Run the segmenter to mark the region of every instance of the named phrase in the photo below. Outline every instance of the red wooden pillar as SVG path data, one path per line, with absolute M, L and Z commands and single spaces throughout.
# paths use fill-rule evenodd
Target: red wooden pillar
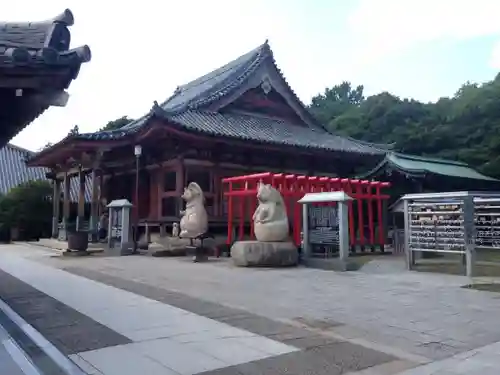
M 244 238 L 244 232 L 245 210 L 245 200 L 246 196 L 242 194 L 238 195 L 239 218 L 239 227 L 238 240 L 242 241 Z M 240 187 L 239 192 L 241 193 L 247 190 L 248 184 L 248 180 L 246 180 L 239 183 Z
M 297 191 L 296 192 L 297 201 L 295 202 L 294 209 L 294 231 L 293 236 L 295 244 L 299 245 L 301 240 L 302 224 L 301 206 L 298 202 L 303 196 L 307 192 L 307 177 L 303 175 L 295 177 L 295 183 Z
M 233 183 L 230 179 L 227 183 L 228 183 L 228 192 L 227 196 L 228 202 L 228 217 L 227 228 L 228 226 L 227 243 L 229 245 L 231 245 L 233 240 L 232 236 L 233 230 Z
M 365 238 L 365 234 L 364 229 L 365 229 L 364 222 L 365 217 L 364 216 L 364 207 L 366 203 L 370 204 L 369 203 L 366 192 L 369 182 L 365 180 L 361 181 L 361 179 L 358 183 L 357 191 L 359 196 L 358 201 L 358 220 L 360 228 L 360 242 L 362 250 L 366 250 L 365 245 L 369 245 L 368 238 Z M 370 222 L 368 223 L 369 231 L 372 230 L 373 223 Z
M 384 249 L 385 243 L 385 237 L 384 230 L 385 232 L 384 214 L 383 209 L 384 211 L 382 199 L 388 199 L 390 196 L 383 196 L 381 189 L 385 187 L 389 187 L 391 185 L 387 182 L 380 182 L 376 184 L 376 195 L 377 207 L 378 225 L 379 223 L 378 230 L 378 242 L 380 246 L 381 251 L 385 250 Z
M 352 253 L 356 251 L 356 244 L 355 227 L 354 218 L 353 201 L 349 200 L 347 204 L 348 205 L 349 221 L 349 233 L 351 249 Z M 341 179 L 341 185 L 345 193 L 353 198 L 353 193 L 349 179 Z
M 361 251 L 365 251 L 364 225 L 363 210 L 363 188 L 360 180 L 350 180 L 353 185 L 354 194 L 356 198 L 357 204 L 358 221 L 359 243 Z
M 258 189 L 258 182 L 255 180 L 249 182 L 249 188 L 252 192 L 252 196 L 250 197 L 249 198 L 249 204 L 250 226 L 250 236 L 253 241 L 254 238 L 254 226 L 253 215 L 256 209 L 257 203 L 257 197 L 256 197 Z
M 300 225 L 301 223 L 300 206 L 297 201 L 301 198 L 298 193 L 297 180 L 295 175 L 291 174 L 285 176 L 285 185 L 287 192 L 287 199 L 286 201 L 288 217 L 292 219 L 292 238 L 295 244 L 298 246 L 297 237 L 300 243 Z
M 367 181 L 363 181 L 363 183 L 365 183 L 367 191 L 368 212 L 368 216 L 370 235 L 370 244 L 373 252 L 375 249 L 375 225 L 373 211 L 373 191 L 372 189 L 375 183 Z

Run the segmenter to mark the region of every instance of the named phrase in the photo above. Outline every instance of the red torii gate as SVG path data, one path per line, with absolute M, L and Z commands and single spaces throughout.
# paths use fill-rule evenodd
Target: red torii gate
M 301 205 L 296 202 L 309 192 L 344 191 L 356 201 L 348 201 L 350 246 L 353 252 L 359 245 L 363 251 L 366 245 L 373 248 L 378 245 L 383 252 L 385 244 L 384 211 L 385 207 L 384 202 L 389 199 L 389 195 L 383 194 L 382 189 L 390 186 L 389 182 L 383 182 L 341 178 L 320 177 L 266 172 L 262 173 L 242 176 L 228 177 L 223 179 L 224 195 L 228 200 L 227 204 L 228 228 L 227 244 L 231 244 L 233 240 L 233 223 L 237 218 L 237 231 L 236 236 L 237 240 L 243 240 L 245 235 L 245 221 L 250 222 L 250 237 L 254 238 L 252 215 L 257 206 L 257 186 L 259 182 L 269 184 L 276 188 L 283 196 L 289 217 L 293 228 L 292 237 L 296 245 L 300 245 L 300 237 L 302 229 Z M 367 207 L 369 235 L 365 239 L 364 208 Z M 359 237 L 355 236 L 358 229 Z M 356 204 L 357 212 L 353 209 Z M 357 215 L 357 224 L 354 220 Z M 376 219 L 374 213 L 374 207 L 376 212 Z

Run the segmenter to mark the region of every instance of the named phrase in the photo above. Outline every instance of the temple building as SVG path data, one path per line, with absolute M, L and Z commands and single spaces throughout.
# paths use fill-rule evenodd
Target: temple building
M 23 23 L 7 22 L 0 22 L 0 99 L 2 106 L 0 113 L 0 148 L 4 146 L 19 132 L 51 106 L 65 106 L 70 95 L 65 91 L 73 80 L 77 77 L 82 63 L 88 62 L 91 57 L 90 48 L 86 46 L 70 49 L 70 33 L 68 28 L 75 22 L 71 11 L 67 10 L 60 15 L 51 20 L 42 22 L 27 22 Z
M 225 222 L 227 208 L 224 203 L 221 180 L 224 176 L 233 176 L 267 171 L 327 176 L 350 176 L 358 166 L 372 167 L 383 159 L 388 146 L 371 144 L 329 133 L 310 113 L 291 88 L 275 62 L 268 41 L 224 66 L 176 89 L 172 96 L 160 104 L 155 102 L 151 110 L 141 118 L 115 130 L 82 134 L 72 132 L 58 143 L 30 158 L 29 165 L 51 168 L 56 197 L 61 186 L 68 186 L 64 191 L 65 201 L 62 218 L 55 209 L 54 216 L 61 229 L 68 218 L 69 178 L 78 175 L 81 182 L 81 207 L 79 212 L 82 220 L 86 175 L 91 175 L 92 197 L 90 228 L 95 228 L 100 207 L 113 199 L 126 198 L 133 202 L 135 220 L 152 225 L 161 225 L 177 220 L 182 203 L 180 198 L 183 188 L 191 181 L 197 182 L 205 192 L 207 210 L 212 224 Z

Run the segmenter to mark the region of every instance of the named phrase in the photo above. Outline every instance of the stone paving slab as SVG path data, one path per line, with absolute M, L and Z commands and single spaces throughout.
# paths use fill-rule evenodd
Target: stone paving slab
M 164 259 L 154 262 L 147 258 L 122 259 L 106 259 L 66 262 L 51 259 L 48 263 L 59 268 L 74 265 L 80 268 L 90 269 L 125 279 L 131 279 L 228 306 L 239 307 L 257 314 L 279 320 L 292 320 L 304 317 L 318 321 L 327 321 L 331 319 L 344 325 L 337 325 L 325 330 L 342 335 L 347 331 L 355 340 L 362 339 L 377 346 L 391 346 L 410 354 L 435 360 L 495 342 L 500 340 L 500 327 L 497 323 L 497 315 L 500 308 L 500 298 L 492 293 L 464 289 L 460 286 L 471 282 L 466 277 L 406 272 L 383 274 L 369 274 L 360 272 L 338 273 L 301 268 L 277 270 L 260 270 L 237 269 L 222 262 L 210 262 L 203 264 L 194 264 L 173 259 Z M 359 333 L 350 333 L 351 329 Z
M 393 356 L 358 345 L 336 339 L 308 329 L 280 322 L 239 309 L 228 307 L 208 301 L 192 297 L 176 292 L 86 269 L 74 267 L 65 267 L 66 271 L 168 304 L 251 332 L 302 349 L 301 351 L 207 372 L 206 375 L 239 374 L 247 375 L 270 374 L 319 374 L 328 374 L 333 375 L 356 371 L 396 360 Z
M 217 370 L 204 373 L 206 375 L 223 375 L 227 374 L 256 375 L 331 375 L 350 373 L 356 373 L 360 370 L 373 368 L 373 366 L 380 365 L 380 353 L 375 351 L 365 350 L 362 353 L 351 344 L 346 342 L 338 342 L 307 350 L 302 351 L 293 355 L 290 354 Z
M 28 323 L 32 326 L 63 353 L 67 355 L 89 350 L 130 343 L 129 339 L 84 315 L 7 273 L 0 269 L 0 298 L 6 303 Z M 29 351 L 40 350 L 34 346 Z

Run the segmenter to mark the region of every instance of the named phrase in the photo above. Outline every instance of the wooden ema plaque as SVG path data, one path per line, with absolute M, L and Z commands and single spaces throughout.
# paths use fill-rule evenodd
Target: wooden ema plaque
M 431 204 L 419 203 L 409 204 L 409 214 L 410 227 L 409 245 L 411 250 L 418 251 L 445 252 L 454 253 L 461 253 L 465 252 L 464 217 L 461 203 L 452 204 L 440 203 Z

